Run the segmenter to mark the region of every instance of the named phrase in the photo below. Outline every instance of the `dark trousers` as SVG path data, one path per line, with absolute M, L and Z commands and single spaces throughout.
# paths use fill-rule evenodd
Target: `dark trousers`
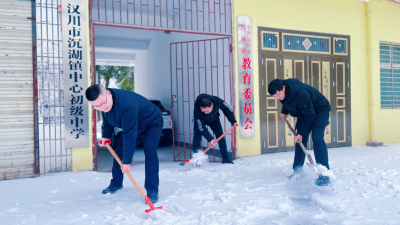
M 144 186 L 147 191 L 147 194 L 152 193 L 158 193 L 159 179 L 159 162 L 157 153 L 157 149 L 160 138 L 162 132 L 163 124 L 149 125 L 146 130 L 140 134 L 137 138 L 136 145 L 137 145 L 143 142 L 143 145 L 145 157 L 145 184 Z M 120 166 L 114 158 L 113 164 L 111 186 L 118 186 L 122 187 L 123 178 L 123 174 Z M 122 161 L 123 146 L 123 142 L 122 133 L 124 132 L 119 132 L 114 139 L 114 148 L 116 153 Z
M 218 120 L 211 124 L 207 124 L 212 130 L 214 133 L 216 138 L 215 139 L 219 138 L 224 133 L 222 127 L 220 120 Z M 198 129 L 194 129 L 193 144 L 193 150 L 196 150 L 201 149 L 201 142 L 202 136 L 199 130 Z M 227 151 L 227 146 L 225 137 L 223 137 L 218 143 L 219 148 L 221 155 L 223 159 L 229 159 L 229 157 Z
M 306 148 L 310 132 L 312 131 L 311 135 L 314 147 L 314 153 L 315 159 L 317 164 L 320 164 L 324 166 L 328 169 L 329 169 L 328 158 L 328 153 L 326 145 L 324 139 L 325 126 L 320 126 L 322 127 L 317 127 L 310 129 L 310 130 L 307 134 L 307 135 L 302 137 L 302 143 Z M 305 155 L 303 151 L 298 143 L 296 143 L 295 148 L 295 154 L 293 166 L 294 171 L 298 171 L 302 169 L 305 159 Z

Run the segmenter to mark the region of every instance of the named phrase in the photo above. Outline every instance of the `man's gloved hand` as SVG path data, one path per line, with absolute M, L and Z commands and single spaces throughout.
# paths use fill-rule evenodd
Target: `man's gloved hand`
M 106 146 L 106 142 L 107 143 L 111 144 L 111 140 L 107 138 L 101 138 L 99 141 L 99 146 L 101 147 L 105 147 Z

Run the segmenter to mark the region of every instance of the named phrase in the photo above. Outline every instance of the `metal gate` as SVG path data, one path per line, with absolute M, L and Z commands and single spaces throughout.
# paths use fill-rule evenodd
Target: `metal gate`
M 196 97 L 201 93 L 205 93 L 219 97 L 232 106 L 234 111 L 234 83 L 232 67 L 232 56 L 231 37 L 224 38 L 172 43 L 170 45 L 171 91 L 171 100 L 173 125 L 173 134 L 174 138 L 173 147 L 173 156 L 175 161 L 179 161 L 186 160 L 191 158 L 191 149 L 193 134 L 193 108 Z M 235 131 L 231 131 L 226 137 L 228 152 L 234 160 L 236 154 Z M 220 161 L 221 159 L 219 150 L 214 148 L 208 152 L 210 161 Z M 221 116 L 221 122 L 224 130 L 228 130 L 231 125 L 225 116 Z M 204 150 L 210 144 L 203 138 L 201 143 Z M 208 130 L 212 133 L 211 129 Z
M 33 177 L 38 173 L 37 162 L 37 142 L 35 142 L 35 109 L 34 97 L 36 97 L 35 80 L 33 66 L 32 42 L 36 38 L 31 36 L 35 34 L 32 22 L 32 1 L 28 0 L 2 0 L 0 3 L 0 22 L 1 26 L 0 33 L 0 137 L 0 144 L 2 147 L 0 150 L 0 180 Z
M 109 26 L 156 30 L 165 30 L 177 32 L 205 33 L 219 35 L 232 33 L 232 22 L 231 15 L 232 9 L 230 0 L 142 0 L 91 0 L 93 7 L 93 24 L 101 26 Z

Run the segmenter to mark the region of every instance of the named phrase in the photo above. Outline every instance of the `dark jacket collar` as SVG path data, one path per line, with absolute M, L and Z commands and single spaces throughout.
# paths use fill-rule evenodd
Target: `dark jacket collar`
M 108 112 L 112 112 L 114 110 L 116 102 L 115 99 L 116 101 L 115 91 L 114 93 L 113 89 L 109 88 L 107 88 L 108 92 L 109 90 L 112 97 L 113 103 L 111 110 Z
M 285 97 L 282 101 L 283 103 L 288 101 L 288 100 L 290 96 L 291 90 L 289 85 L 285 85 Z
M 289 96 L 286 98 L 285 96 L 285 101 L 289 102 L 299 93 L 302 88 L 303 87 L 301 82 L 297 79 L 286 79 L 288 80 L 284 80 L 284 82 L 285 86 L 289 86 L 290 92 Z

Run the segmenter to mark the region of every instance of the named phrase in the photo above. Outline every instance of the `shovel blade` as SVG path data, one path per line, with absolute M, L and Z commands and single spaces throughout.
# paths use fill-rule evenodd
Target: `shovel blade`
M 310 168 L 312 170 L 320 177 L 322 176 L 319 172 L 315 165 L 308 163 L 306 163 Z
M 144 211 L 147 213 L 148 213 L 156 209 L 162 209 L 162 206 L 158 207 L 155 207 L 154 205 L 148 196 L 147 195 L 144 199 L 146 203 L 150 206 L 150 209 Z
M 191 161 L 191 159 L 185 161 L 184 162 L 179 164 L 179 165 L 183 166 Z
M 145 210 L 145 211 L 147 214 L 152 211 L 158 209 L 163 209 L 163 206 L 159 206 L 161 207 L 156 207 Z

